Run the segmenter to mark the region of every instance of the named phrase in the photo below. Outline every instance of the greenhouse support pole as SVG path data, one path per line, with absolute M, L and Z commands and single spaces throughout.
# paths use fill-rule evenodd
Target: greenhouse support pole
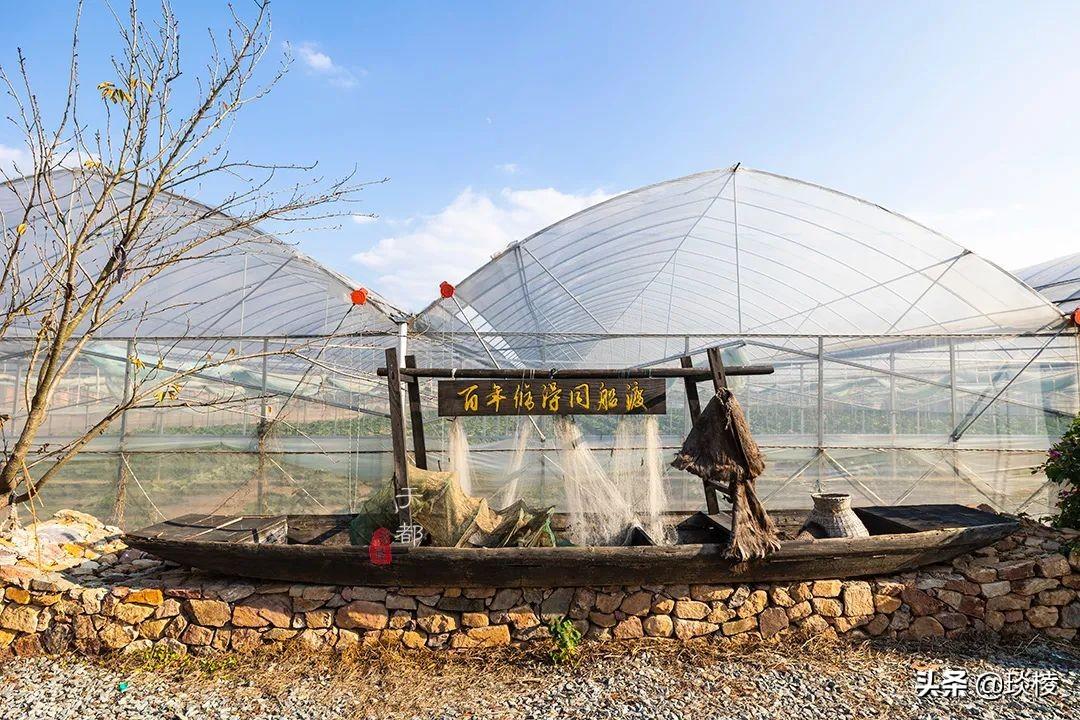
M 954 477 L 954 482 L 960 481 L 959 459 L 956 445 L 958 437 L 956 433 L 958 408 L 957 389 L 957 354 L 955 342 L 955 338 L 949 337 L 949 379 L 950 401 L 950 425 L 953 429 L 950 438 L 951 452 Z
M 824 337 L 818 336 L 817 363 L 817 455 L 821 456 L 824 452 L 824 423 L 825 419 L 824 404 Z M 822 492 L 822 468 L 819 462 L 816 492 Z
M 126 408 L 120 413 L 118 448 L 119 452 L 116 482 L 116 491 L 112 515 L 112 524 L 117 525 L 122 525 L 126 502 L 126 490 L 127 478 L 125 453 L 127 421 Z M 133 392 L 132 383 L 132 358 L 134 354 L 134 340 L 129 338 L 126 346 L 123 394 L 123 402 L 125 406 L 130 400 Z
M 262 348 L 261 377 L 260 394 L 261 398 L 258 435 L 258 445 L 256 498 L 257 514 L 266 514 L 266 440 L 265 436 L 268 431 L 267 425 L 269 421 L 268 390 L 268 362 L 269 340 L 264 337 Z

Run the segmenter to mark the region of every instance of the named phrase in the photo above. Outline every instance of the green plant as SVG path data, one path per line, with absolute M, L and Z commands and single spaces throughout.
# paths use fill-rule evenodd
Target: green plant
M 550 653 L 550 657 L 555 664 L 571 663 L 575 661 L 580 648 L 582 634 L 568 617 L 553 619 L 548 626 L 555 644 L 554 648 Z
M 1052 446 L 1048 451 L 1046 460 L 1032 471 L 1033 473 L 1044 472 L 1048 479 L 1060 485 L 1057 507 L 1058 511 L 1051 519 L 1053 526 L 1063 528 L 1080 528 L 1080 415 L 1078 415 L 1066 430 L 1061 439 Z

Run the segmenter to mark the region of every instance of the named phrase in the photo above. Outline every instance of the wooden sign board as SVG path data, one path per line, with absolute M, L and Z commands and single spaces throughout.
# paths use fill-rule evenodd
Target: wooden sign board
M 438 415 L 444 417 L 470 416 L 539 415 L 610 415 L 666 414 L 666 384 L 663 378 L 596 380 L 566 378 L 562 379 L 498 380 L 451 380 L 438 382 Z

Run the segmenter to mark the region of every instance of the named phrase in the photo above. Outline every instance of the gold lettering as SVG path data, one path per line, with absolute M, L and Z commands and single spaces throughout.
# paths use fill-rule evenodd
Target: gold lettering
M 478 407 L 479 397 L 476 392 L 478 388 L 478 385 L 474 384 L 458 392 L 458 396 L 463 396 L 464 400 L 464 410 L 467 412 L 471 411 L 474 412 L 478 411 Z

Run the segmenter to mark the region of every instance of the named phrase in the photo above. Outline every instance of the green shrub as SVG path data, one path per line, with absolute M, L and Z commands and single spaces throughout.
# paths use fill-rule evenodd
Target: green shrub
M 1060 488 L 1058 495 L 1057 514 L 1052 517 L 1051 521 L 1054 527 L 1080 529 L 1080 414 L 1067 429 L 1061 439 L 1049 449 L 1046 460 L 1032 472 L 1044 472 L 1048 479 L 1058 484 Z
M 563 617 L 551 620 L 549 627 L 555 646 L 549 655 L 555 664 L 573 663 L 579 651 L 582 635 L 569 618 Z

